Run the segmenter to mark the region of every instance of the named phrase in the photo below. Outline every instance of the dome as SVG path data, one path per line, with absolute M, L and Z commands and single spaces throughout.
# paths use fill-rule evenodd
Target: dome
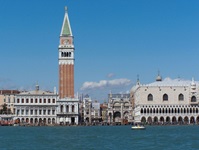
M 162 81 L 162 78 L 159 74 L 156 78 L 156 81 Z
M 133 86 L 130 91 L 131 95 L 133 93 L 135 93 L 135 92 L 140 86 L 137 84 Z

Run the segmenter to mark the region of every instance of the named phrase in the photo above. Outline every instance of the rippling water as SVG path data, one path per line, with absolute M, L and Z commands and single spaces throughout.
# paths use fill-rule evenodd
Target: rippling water
M 84 150 L 93 150 L 110 149 L 119 150 L 134 149 L 138 150 L 153 149 L 180 149 L 199 149 L 199 126 L 147 126 L 145 130 L 131 130 L 131 126 L 88 126 L 86 127 L 0 127 L 0 150 L 15 149 L 55 149 Z

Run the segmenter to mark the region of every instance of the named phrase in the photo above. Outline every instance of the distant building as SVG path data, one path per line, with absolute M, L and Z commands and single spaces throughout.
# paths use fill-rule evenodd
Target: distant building
M 81 118 L 83 118 L 83 122 L 86 123 L 90 123 L 90 125 L 92 121 L 91 118 L 91 108 L 92 102 L 91 97 L 88 96 L 90 95 L 86 95 L 83 99 L 82 104 L 83 117 Z
M 15 115 L 16 115 L 15 119 L 17 123 L 22 123 L 39 124 L 43 125 L 48 124 L 55 124 L 56 122 L 56 111 L 57 107 L 56 103 L 58 94 L 57 96 L 57 94 L 55 90 L 54 93 L 50 92 L 44 91 L 39 90 L 39 86 L 37 85 L 36 84 L 36 89 L 33 91 L 22 92 L 22 93 L 16 95 L 16 98 L 14 106 L 15 106 Z
M 2 109 L 2 105 L 5 104 L 7 105 L 7 112 L 1 112 L 4 114 L 14 114 L 15 112 L 14 106 L 15 100 L 15 95 L 20 93 L 20 91 L 16 90 L 0 90 L 0 109 Z
M 82 123 L 91 124 L 99 124 L 97 123 L 101 122 L 102 118 L 101 120 L 100 105 L 100 103 L 96 101 L 92 101 L 91 97 L 88 96 L 90 95 L 86 95 L 84 96 L 82 101 L 80 101 L 80 104 L 79 104 L 81 108 L 79 109 L 83 112 L 79 113 L 81 114 L 82 121 L 81 121 Z
M 100 104 L 100 111 L 102 122 L 106 124 L 108 120 L 108 114 L 107 116 L 108 112 L 107 114 L 108 104 L 107 103 L 104 103 Z
M 134 109 L 134 118 L 135 122 L 142 122 L 152 124 L 156 124 L 160 123 L 162 124 L 166 123 L 166 124 L 170 123 L 174 124 L 178 123 L 180 124 L 199 123 L 199 82 L 195 82 L 192 78 L 192 81 L 187 81 L 178 79 L 172 80 L 168 78 L 163 80 L 159 74 L 155 82 L 147 84 L 140 84 L 139 82 L 134 86 L 132 87 L 131 92 L 131 99 L 133 103 Z
M 133 115 L 132 102 L 130 100 L 130 94 L 108 94 L 108 100 L 109 98 L 108 105 L 108 113 L 107 111 L 108 119 L 108 123 L 113 124 L 128 124 L 134 121 L 133 120 L 132 113 Z
M 93 103 L 92 101 L 91 108 L 92 106 L 91 111 L 91 117 L 92 123 L 98 123 L 102 121 L 101 117 L 100 108 L 100 103 L 98 101 L 94 101 Z

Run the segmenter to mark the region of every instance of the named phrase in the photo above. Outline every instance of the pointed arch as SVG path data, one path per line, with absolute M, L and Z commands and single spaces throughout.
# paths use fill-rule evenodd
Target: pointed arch
M 163 96 L 163 101 L 168 101 L 168 96 L 169 95 L 165 94 Z
M 141 108 L 141 113 L 143 113 L 143 108 Z
M 149 94 L 147 98 L 148 101 L 153 101 L 153 95 L 151 94 Z
M 178 99 L 180 101 L 184 101 L 184 96 L 181 92 L 181 94 L 179 94 Z
M 197 100 L 195 96 L 192 96 L 191 98 L 191 102 L 196 102 Z

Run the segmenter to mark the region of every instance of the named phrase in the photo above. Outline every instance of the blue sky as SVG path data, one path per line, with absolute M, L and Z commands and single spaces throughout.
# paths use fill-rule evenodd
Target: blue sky
M 154 0 L 150 1 L 146 0 L 68 0 L 51 1 L 43 0 L 22 0 L 18 1 L 14 0 L 0 0 L 0 62 L 1 66 L 0 79 L 0 89 L 33 89 L 37 81 L 43 90 L 53 90 L 54 86 L 58 87 L 58 51 L 59 37 L 64 15 L 64 5 L 68 6 L 69 17 L 74 37 L 75 47 L 75 92 L 90 94 L 92 98 L 102 101 L 106 99 L 110 89 L 113 93 L 129 91 L 131 87 L 135 84 L 138 73 L 141 83 L 149 83 L 154 81 L 159 70 L 163 78 L 167 77 L 189 79 L 193 77 L 197 80 L 199 80 L 199 15 L 199 1 L 175 0 L 170 0 L 164 1 Z

